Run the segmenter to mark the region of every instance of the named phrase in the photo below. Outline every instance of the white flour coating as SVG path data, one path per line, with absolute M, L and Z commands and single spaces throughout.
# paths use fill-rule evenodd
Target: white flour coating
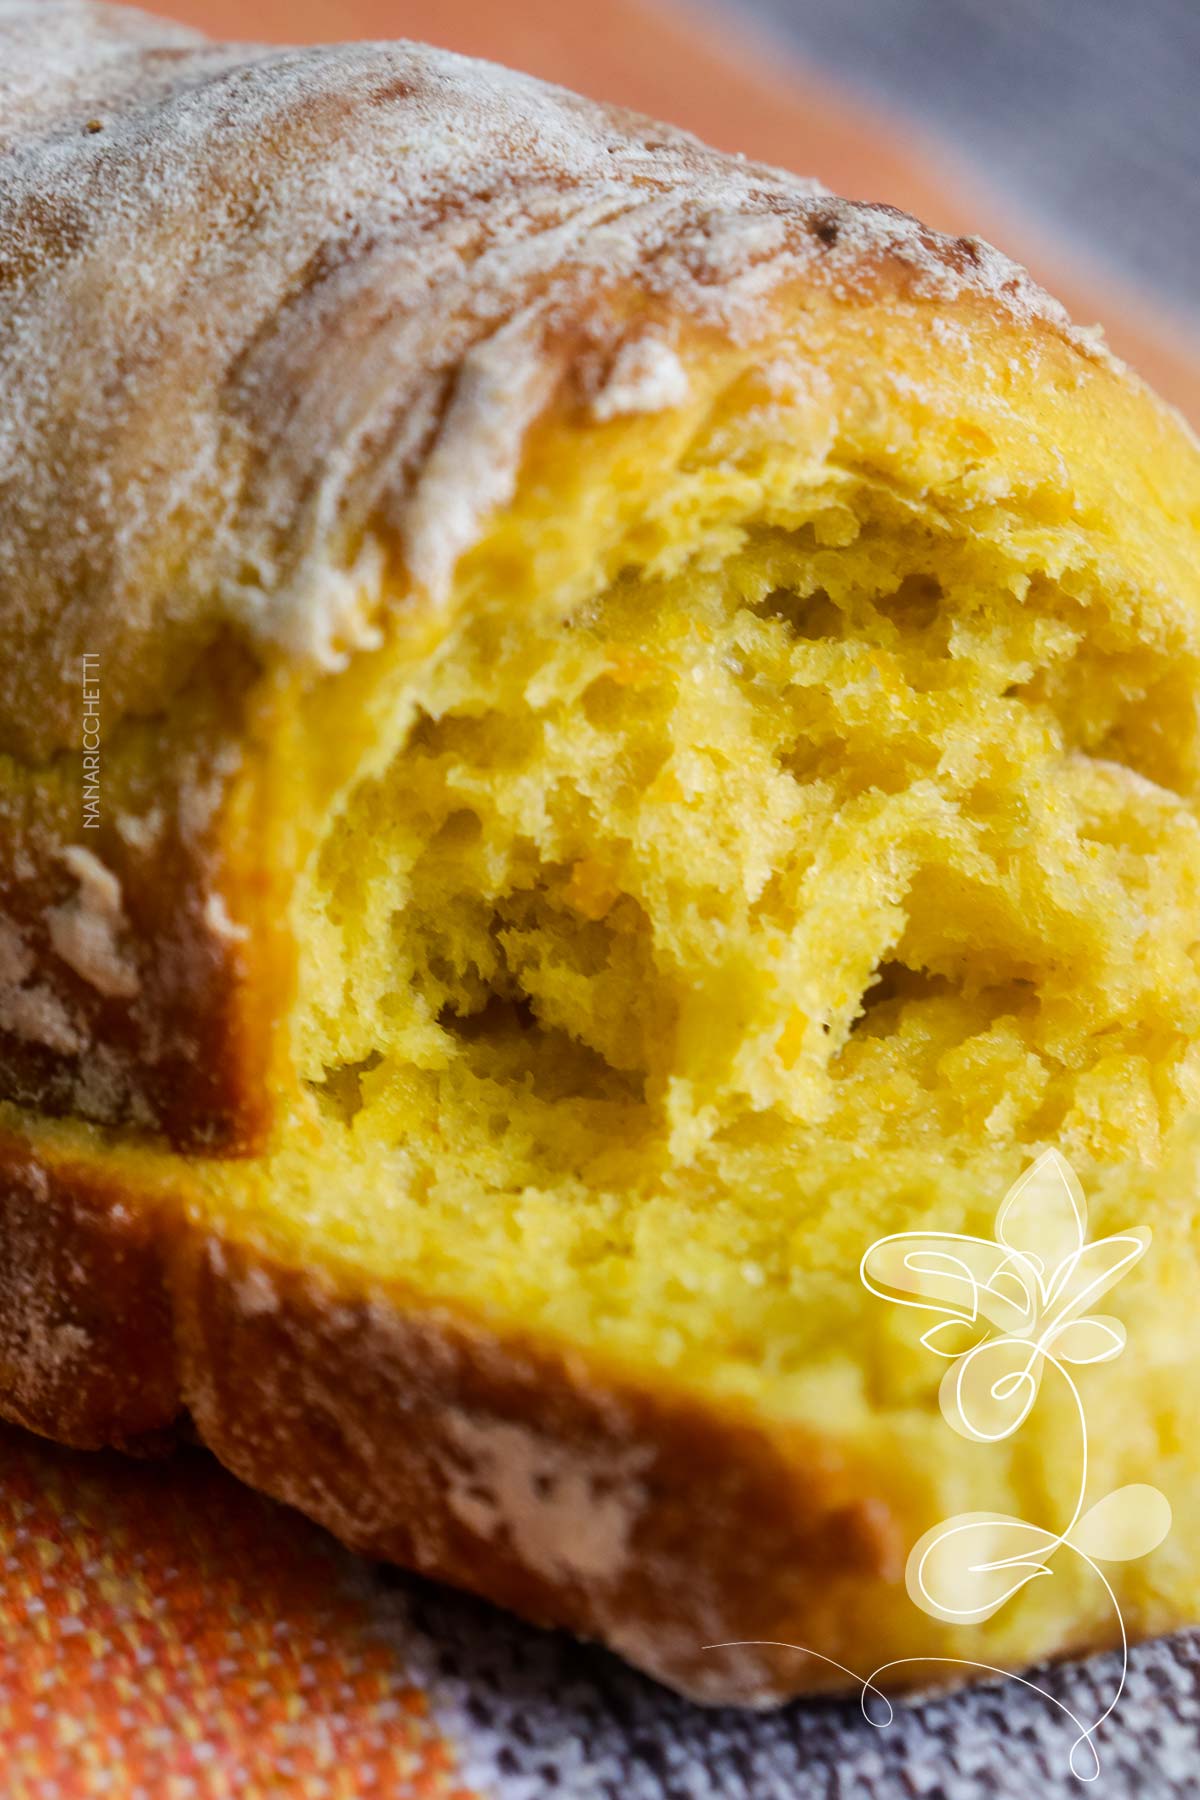
M 118 813 L 114 821 L 118 832 L 122 839 L 134 849 L 144 852 L 151 850 L 160 839 L 166 822 L 165 813 L 161 806 L 153 806 L 143 814 Z
M 63 1293 L 50 1267 L 62 1254 L 52 1240 L 49 1245 L 42 1221 L 51 1195 L 51 1180 L 46 1170 L 35 1162 L 25 1164 L 11 1191 L 18 1203 L 5 1210 L 5 1255 L 0 1261 L 0 1365 L 5 1368 L 7 1416 L 27 1405 L 39 1416 L 47 1390 L 87 1369 L 95 1347 L 88 1329 L 64 1316 Z M 67 1262 L 71 1275 L 77 1272 L 72 1262 Z
M 249 938 L 249 928 L 236 922 L 229 915 L 224 895 L 214 890 L 207 897 L 204 908 L 204 922 L 208 930 L 215 936 L 227 942 L 242 942 Z
M 36 959 L 19 929 L 7 918 L 0 916 L 0 984 L 21 984 L 32 975 L 36 966 Z
M 554 371 L 542 356 L 535 326 L 522 316 L 466 354 L 440 430 L 401 517 L 409 567 L 416 580 L 437 596 L 445 596 L 458 558 L 478 538 L 480 525 L 493 510 L 512 500 L 518 471 L 513 451 L 549 396 Z
M 86 1038 L 74 1024 L 65 1005 L 49 988 L 30 981 L 36 970 L 36 957 L 18 929 L 10 920 L 0 916 L 0 1030 L 9 1032 L 25 1041 L 43 1045 L 62 1054 L 77 1054 L 85 1047 Z
M 310 622 L 304 630 L 318 632 L 323 646 L 320 659 L 329 670 L 345 667 L 354 651 L 377 649 L 383 640 L 378 621 L 386 571 L 386 556 L 377 536 L 369 533 L 352 564 L 344 568 L 324 568 L 306 585 L 298 586 L 292 598 L 298 614 Z
M 161 706 L 184 647 L 229 626 L 271 653 L 333 666 L 371 635 L 381 596 L 359 568 L 360 545 L 379 527 L 414 581 L 438 594 L 491 511 L 512 493 L 528 425 L 577 354 L 593 365 L 615 353 L 632 305 L 748 341 L 768 327 L 774 290 L 799 278 L 847 299 L 892 287 L 940 307 L 973 298 L 1023 327 L 1039 320 L 1093 359 L 1100 351 L 1018 267 L 977 240 L 949 240 L 892 211 L 835 200 L 813 182 L 709 150 L 684 133 L 580 98 L 510 71 L 413 44 L 278 49 L 217 46 L 137 13 L 78 0 L 8 0 L 0 9 L 0 627 L 0 748 L 37 758 L 73 741 L 78 657 L 99 655 L 112 712 Z M 618 375 L 598 415 L 681 402 L 687 374 L 663 352 Z
M 644 335 L 623 345 L 603 386 L 592 400 L 591 415 L 599 423 L 623 416 L 663 411 L 684 405 L 690 389 L 687 372 L 675 351 L 660 339 Z
M 90 1121 L 111 1124 L 125 1123 L 152 1130 L 156 1121 L 136 1087 L 131 1084 L 127 1068 L 116 1055 L 103 1044 L 93 1042 L 79 1047 L 88 1049 L 71 1084 L 72 1110 Z
M 87 1046 L 86 1036 L 75 1026 L 65 1005 L 50 989 L 38 984 L 19 986 L 0 981 L 0 1028 L 30 1043 L 42 1045 L 60 1054 L 73 1055 L 81 1053 Z
M 47 914 L 51 943 L 57 955 L 88 983 L 107 997 L 131 998 L 139 992 L 140 983 L 136 967 L 121 947 L 120 940 L 127 927 L 118 879 L 90 850 L 74 844 L 61 852 L 59 858 L 79 883 L 78 892 L 62 905 L 48 910 Z
M 462 1465 L 447 1465 L 447 1505 L 463 1522 L 483 1538 L 505 1537 L 522 1563 L 553 1580 L 610 1581 L 619 1576 L 629 1555 L 631 1530 L 645 1499 L 639 1476 L 645 1458 L 636 1451 L 597 1462 L 518 1424 L 454 1414 L 447 1418 L 448 1433 L 463 1456 Z
M 243 749 L 235 741 L 226 742 L 203 767 L 196 761 L 186 772 L 180 783 L 178 802 L 178 822 L 180 834 L 185 842 L 202 840 L 208 832 L 214 818 L 227 794 L 229 781 L 243 763 Z
M 235 1284 L 236 1302 L 241 1316 L 252 1318 L 276 1312 L 280 1306 L 280 1294 L 268 1269 L 248 1265 L 239 1276 Z

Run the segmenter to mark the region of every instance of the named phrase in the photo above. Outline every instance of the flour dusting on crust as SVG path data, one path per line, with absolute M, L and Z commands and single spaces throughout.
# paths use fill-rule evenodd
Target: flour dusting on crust
M 6 985 L 19 984 L 27 980 L 34 972 L 36 965 L 36 958 L 18 928 L 9 920 L 0 915 L 0 983 Z
M 204 908 L 204 923 L 214 936 L 229 943 L 244 942 L 250 936 L 248 927 L 234 921 L 228 911 L 224 895 L 214 890 L 207 897 Z
M 504 1534 L 522 1562 L 550 1578 L 602 1582 L 618 1579 L 629 1555 L 631 1531 L 645 1499 L 639 1476 L 649 1457 L 636 1448 L 602 1463 L 573 1452 L 521 1424 L 458 1414 L 447 1417 L 448 1432 L 463 1460 L 447 1469 L 447 1503 L 455 1515 L 483 1538 Z
M 458 557 L 477 539 L 482 521 L 513 497 L 518 472 L 513 451 L 549 396 L 554 371 L 541 354 L 536 325 L 522 316 L 468 353 L 463 361 L 444 421 L 401 519 L 410 573 L 437 599 L 445 598 Z
M 47 916 L 51 943 L 58 957 L 105 997 L 131 998 L 140 991 L 138 971 L 119 941 L 128 928 L 123 910 L 120 884 L 115 875 L 89 850 L 76 844 L 62 851 L 59 858 L 79 883 L 78 892 L 62 905 L 49 910 Z
M 62 1000 L 47 987 L 33 980 L 37 966 L 35 954 L 17 927 L 9 920 L 0 915 L 0 1028 L 27 1042 L 44 1046 L 61 1054 L 76 1055 L 85 1047 L 86 1037 L 76 1026 Z
M 678 355 L 670 345 L 651 335 L 631 340 L 621 348 L 604 384 L 591 403 L 591 415 L 598 423 L 633 414 L 653 413 L 680 406 L 686 401 L 689 389 L 687 373 Z
M 78 657 L 99 655 L 113 713 L 162 705 L 180 646 L 231 628 L 267 653 L 333 667 L 374 636 L 383 597 L 359 567 L 361 544 L 384 526 L 390 555 L 434 595 L 516 481 L 528 427 L 572 362 L 617 365 L 596 418 L 680 404 L 687 372 L 665 345 L 619 352 L 633 310 L 749 343 L 768 329 L 780 284 L 807 283 L 847 300 L 890 293 L 943 307 L 972 299 L 1019 326 L 1047 328 L 1093 361 L 1101 351 L 1018 267 L 976 239 L 947 239 L 892 209 L 841 202 L 812 181 L 709 149 L 687 134 L 497 67 L 411 43 L 282 48 L 217 45 L 136 12 L 83 0 L 10 0 L 0 10 L 0 623 L 7 651 L 0 677 L 0 747 L 38 757 L 73 740 Z

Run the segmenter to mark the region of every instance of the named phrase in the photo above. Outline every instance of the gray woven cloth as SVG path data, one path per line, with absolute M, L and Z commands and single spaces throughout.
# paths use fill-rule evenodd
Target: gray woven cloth
M 353 1555 L 299 1515 L 241 1488 L 204 1453 L 186 1448 L 153 1463 L 64 1451 L 0 1425 L 0 1800 L 284 1800 L 285 1796 L 395 1800 L 469 1792 L 480 1800 L 1043 1800 L 1095 1794 L 1102 1800 L 1196 1800 L 1200 1793 L 1200 1632 L 1134 1650 L 1123 1700 L 1096 1738 L 1102 1773 L 1086 1789 L 1068 1773 L 1076 1729 L 1062 1707 L 1089 1724 L 1107 1708 L 1121 1669 L 1108 1655 L 1037 1674 L 1045 1695 L 1012 1680 L 896 1708 L 891 1722 L 876 1729 L 853 1702 L 799 1702 L 763 1715 L 691 1706 L 596 1648 L 529 1627 L 476 1600 Z M 402 1719 L 418 1717 L 451 1752 L 443 1783 L 409 1783 Z M 400 1761 L 385 1760 L 394 1738 Z
M 703 1709 L 682 1702 L 600 1651 L 516 1624 L 487 1607 L 424 1583 L 363 1568 L 359 1578 L 372 1585 L 370 1611 L 404 1657 L 420 1666 L 442 1723 L 457 1746 L 462 1777 L 491 1800 L 964 1800 L 1036 1800 L 1095 1794 L 1101 1800 L 1196 1800 L 1200 1792 L 1200 1633 L 1184 1634 L 1133 1650 L 1122 1702 L 1096 1737 L 1099 1777 L 1084 1786 L 1068 1767 L 1077 1729 L 1051 1701 L 1013 1681 L 897 1707 L 890 1723 L 878 1728 L 865 1720 L 857 1703 L 799 1702 L 765 1715 Z M 1062 1705 L 1088 1723 L 1104 1712 L 1120 1674 L 1120 1657 L 1108 1655 L 1039 1672 L 1035 1679 Z
M 727 0 L 727 5 L 757 18 L 845 84 L 869 91 L 909 114 L 926 133 L 945 138 L 966 170 L 973 164 L 1057 232 L 1069 249 L 1095 257 L 1200 319 L 1200 7 L 1195 0 Z

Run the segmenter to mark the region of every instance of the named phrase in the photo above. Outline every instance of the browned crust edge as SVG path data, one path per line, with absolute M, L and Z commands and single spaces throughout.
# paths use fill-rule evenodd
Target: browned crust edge
M 0 1414 L 57 1441 L 83 1448 L 129 1447 L 171 1426 L 181 1407 L 157 1214 L 138 1196 L 124 1194 L 119 1182 L 81 1164 L 67 1169 L 49 1167 L 15 1137 L 0 1137 Z
M 533 1621 L 595 1639 L 702 1704 L 772 1705 L 797 1693 L 844 1692 L 870 1643 L 869 1594 L 902 1582 L 906 1543 L 884 1495 L 867 1494 L 831 1444 L 765 1432 L 735 1414 L 634 1384 L 582 1357 L 560 1354 L 445 1311 L 383 1295 L 354 1300 L 258 1251 L 180 1224 L 179 1198 L 135 1192 L 80 1162 L 55 1162 L 8 1136 L 0 1142 L 0 1416 L 79 1448 L 159 1449 L 189 1413 L 201 1440 L 242 1480 L 313 1517 L 350 1547 L 462 1587 Z M 925 1687 L 948 1673 L 918 1664 L 884 1685 Z M 730 1640 L 771 1640 L 775 1646 L 713 1650 Z M 790 1648 L 805 1644 L 843 1669 Z
M 276 1027 L 290 980 L 289 950 L 281 929 L 280 876 L 256 853 L 264 822 L 252 813 L 260 788 L 238 777 L 261 757 L 245 723 L 258 665 L 224 638 L 193 664 L 181 720 L 117 720 L 105 742 L 106 809 L 93 830 L 79 827 L 73 783 L 67 815 L 61 792 L 41 781 L 19 781 L 0 795 L 0 928 L 17 936 L 36 970 L 36 993 L 52 1002 L 76 1041 L 56 1043 L 14 1028 L 6 1006 L 13 989 L 0 980 L 0 1094 L 6 1102 L 49 1118 L 75 1117 L 134 1134 L 162 1134 L 175 1148 L 199 1154 L 243 1155 L 265 1143 L 274 1111 L 269 1085 Z M 136 977 L 133 994 L 109 992 L 65 960 L 49 926 L 55 911 L 76 898 L 78 881 L 66 864 L 70 852 L 90 854 L 116 885 L 121 915 L 118 950 Z M 145 744 L 136 759 L 122 754 L 125 732 L 140 732 Z M 235 842 L 230 811 L 240 804 L 239 836 Z

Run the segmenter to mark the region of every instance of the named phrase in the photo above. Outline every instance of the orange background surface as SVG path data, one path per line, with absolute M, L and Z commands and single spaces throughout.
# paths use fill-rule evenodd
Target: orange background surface
M 1112 345 L 1192 420 L 1200 425 L 1200 340 L 1181 322 L 1108 274 L 1076 266 L 1033 221 L 1014 215 L 995 195 L 969 180 L 952 155 L 913 125 L 837 88 L 746 25 L 731 6 L 724 14 L 683 7 L 682 0 L 412 0 L 158 0 L 153 9 L 222 37 L 288 42 L 409 37 L 506 63 L 600 98 L 616 101 L 683 126 L 719 146 L 810 175 L 847 197 L 891 202 L 945 230 L 982 234 L 1028 265 L 1082 323 L 1103 322 Z
M 235 1484 L 208 1456 L 187 1449 L 154 1463 L 64 1451 L 0 1424 L 0 1795 L 5 1800 L 356 1800 L 494 1800 L 462 1785 L 454 1751 L 432 1715 L 428 1692 L 365 1586 L 354 1581 L 354 1560 L 316 1527 Z

